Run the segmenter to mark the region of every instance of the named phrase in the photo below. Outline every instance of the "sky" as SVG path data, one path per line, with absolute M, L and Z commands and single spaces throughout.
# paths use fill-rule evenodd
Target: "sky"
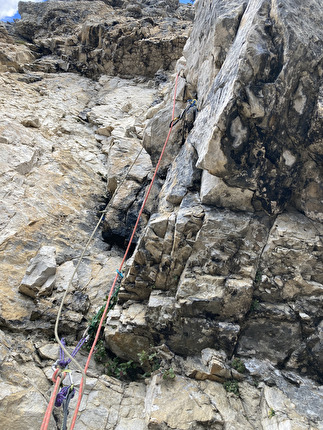
M 12 21 L 16 18 L 20 18 L 20 16 L 18 13 L 18 4 L 19 0 L 0 0 L 0 21 Z M 41 2 L 45 0 L 30 0 L 28 1 L 37 2 Z
M 0 21 L 7 21 L 11 22 L 15 19 L 21 17 L 18 13 L 18 4 L 19 0 L 0 0 Z M 188 3 L 191 1 L 189 0 L 180 0 L 181 3 Z M 47 0 L 30 0 L 28 1 L 38 2 L 45 1 Z

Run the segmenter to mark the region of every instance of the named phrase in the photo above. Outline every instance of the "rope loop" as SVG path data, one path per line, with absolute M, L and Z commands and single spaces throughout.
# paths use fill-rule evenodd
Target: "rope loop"
M 52 382 L 56 383 L 57 382 L 57 378 L 60 374 L 61 373 L 61 369 L 59 368 L 57 368 L 52 376 Z
M 65 375 L 71 371 L 67 369 L 63 369 L 59 367 L 57 367 L 53 375 L 52 376 L 52 382 L 56 383 L 59 376 L 61 379 L 62 382 L 65 378 L 67 376 Z
M 70 397 L 71 398 L 73 398 L 75 394 L 75 389 L 73 385 L 71 384 L 72 385 L 62 387 L 56 397 L 55 404 L 56 407 L 60 407 L 67 398 L 71 391 L 72 393 Z
M 65 360 L 65 355 L 64 350 L 60 345 L 60 357 L 57 361 L 54 366 L 56 367 L 58 366 L 62 369 L 66 369 L 72 360 L 70 357 L 68 360 Z M 74 349 L 71 355 L 72 358 L 74 358 L 83 345 L 83 344 L 87 342 L 88 338 L 88 337 L 85 332 L 85 334 L 80 340 L 77 345 Z M 61 343 L 65 349 L 66 346 L 65 340 L 63 337 L 61 340 Z

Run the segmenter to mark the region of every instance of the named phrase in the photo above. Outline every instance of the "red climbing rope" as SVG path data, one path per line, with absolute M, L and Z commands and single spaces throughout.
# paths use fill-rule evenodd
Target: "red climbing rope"
M 90 361 L 99 337 L 103 323 L 106 317 L 113 292 L 119 276 L 121 275 L 121 271 L 128 254 L 142 214 L 146 204 L 154 182 L 160 165 L 168 142 L 173 128 L 176 122 L 174 121 L 175 115 L 176 94 L 179 74 L 176 75 L 174 94 L 173 102 L 172 119 L 168 133 L 157 164 L 149 187 L 147 191 L 130 238 L 125 253 L 111 287 L 101 319 L 97 330 L 96 335 L 87 359 L 84 369 L 84 377 L 88 369 Z M 55 378 L 57 374 L 56 382 L 54 377 L 55 386 L 42 423 L 41 430 L 47 430 L 57 394 L 63 377 L 56 371 Z M 80 385 L 78 398 L 70 428 L 70 430 L 73 430 L 75 425 L 81 402 L 84 390 L 84 379 L 82 375 L 82 377 Z
M 108 309 L 111 298 L 113 292 L 118 279 L 119 274 L 121 271 L 126 259 L 132 243 L 135 234 L 140 221 L 141 216 L 146 204 L 154 182 L 160 165 L 168 142 L 174 125 L 173 121 L 175 116 L 176 93 L 177 91 L 178 78 L 179 74 L 176 75 L 174 94 L 173 102 L 172 119 L 168 133 L 157 164 L 155 170 L 155 171 L 140 210 L 127 247 L 125 253 L 111 287 L 106 303 L 96 334 L 95 338 L 88 356 L 88 358 L 84 368 L 84 372 L 86 373 L 95 347 L 99 337 L 103 323 L 105 319 Z M 77 403 L 71 424 L 70 429 L 71 430 L 75 429 L 74 428 L 80 405 L 82 399 L 83 389 L 83 377 L 80 384 L 79 394 Z
M 58 369 L 57 368 L 57 372 L 53 375 L 53 378 L 57 376 L 55 385 L 45 414 L 44 417 L 41 428 L 40 430 L 47 430 L 50 420 L 55 401 L 57 393 L 59 389 L 61 381 L 61 376 L 56 374 L 58 373 Z

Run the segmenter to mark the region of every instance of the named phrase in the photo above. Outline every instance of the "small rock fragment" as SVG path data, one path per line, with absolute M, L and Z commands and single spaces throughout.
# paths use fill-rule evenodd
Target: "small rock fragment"
M 52 292 L 56 276 L 56 251 L 55 247 L 49 246 L 43 246 L 36 255 L 30 262 L 25 274 L 19 287 L 20 292 L 33 298 L 37 296 L 49 296 Z
M 35 128 L 39 128 L 40 126 L 40 121 L 38 117 L 33 116 L 29 116 L 27 117 L 21 121 L 22 125 L 24 125 L 26 127 Z

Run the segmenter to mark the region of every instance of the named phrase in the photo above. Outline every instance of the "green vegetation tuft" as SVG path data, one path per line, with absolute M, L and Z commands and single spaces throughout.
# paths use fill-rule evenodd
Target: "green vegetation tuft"
M 256 283 L 260 283 L 262 278 L 262 273 L 263 275 L 262 271 L 258 270 L 256 273 L 255 277 L 255 281 Z
M 100 340 L 96 345 L 94 351 L 94 360 L 100 363 L 104 363 L 107 359 L 108 358 L 106 350 L 104 345 L 104 341 L 102 340 Z
M 257 311 L 259 309 L 260 303 L 258 299 L 254 299 L 251 304 L 250 309 L 251 312 Z
M 142 369 L 139 369 L 137 364 L 131 360 L 127 361 L 123 361 L 118 357 L 111 358 L 108 353 L 104 345 L 104 341 L 100 340 L 97 344 L 94 350 L 94 359 L 98 362 L 104 365 L 105 369 L 105 373 L 110 376 L 114 377 L 120 380 L 134 380 L 136 379 L 141 375 L 137 373 Z
M 269 412 L 268 410 L 268 416 L 269 418 L 273 418 L 276 414 L 275 410 L 273 408 L 270 408 Z
M 244 364 L 240 358 L 234 358 L 232 361 L 232 367 L 240 373 L 245 373 L 246 369 L 246 368 Z
M 106 372 L 109 376 L 115 377 L 120 380 L 135 380 L 137 377 L 137 364 L 131 360 L 123 362 L 120 358 L 116 357 L 112 359 L 109 358 L 105 364 Z
M 144 378 L 150 377 L 152 372 L 154 372 L 160 368 L 161 362 L 161 361 L 156 351 L 147 351 L 143 350 L 142 352 L 137 354 L 138 356 L 139 362 L 145 372 L 141 377 Z
M 86 344 L 85 344 L 87 349 L 90 350 L 94 341 L 100 322 L 101 318 L 102 318 L 105 307 L 105 305 L 102 305 L 98 312 L 92 317 L 88 324 L 88 334 L 89 338 Z M 118 299 L 118 295 L 120 288 L 120 283 L 116 288 L 111 297 L 110 302 L 108 307 L 107 316 L 109 312 L 109 311 L 113 309 L 117 303 Z M 106 317 L 103 322 L 102 327 L 105 325 L 106 319 Z M 106 302 L 108 298 L 109 297 L 105 297 L 104 301 Z
M 173 368 L 172 367 L 167 370 L 162 370 L 161 372 L 163 379 L 167 380 L 168 379 L 174 379 L 176 376 Z
M 239 396 L 240 395 L 238 381 L 237 381 L 233 379 L 231 380 L 229 380 L 223 383 L 224 388 L 227 392 L 235 394 L 237 396 Z

